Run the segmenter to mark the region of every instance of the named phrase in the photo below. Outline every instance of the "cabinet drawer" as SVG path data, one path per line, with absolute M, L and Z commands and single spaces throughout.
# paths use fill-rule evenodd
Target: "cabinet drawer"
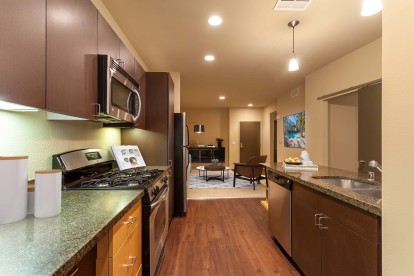
M 135 257 L 135 261 L 133 266 L 129 268 L 129 275 L 134 276 L 136 275 L 142 262 L 142 239 L 141 235 L 142 231 L 142 220 L 140 220 L 135 226 L 132 231 L 131 235 L 128 238 L 128 244 L 127 244 L 129 252 L 129 256 L 131 256 Z
M 298 198 L 309 204 L 320 212 L 326 215 L 357 233 L 363 237 L 374 243 L 379 243 L 379 225 L 378 218 L 374 215 L 360 209 L 349 204 L 340 201 L 329 196 L 313 190 L 300 184 L 294 183 L 293 188 L 293 196 Z
M 122 275 L 135 276 L 139 270 L 139 268 L 142 262 L 141 244 L 141 231 L 142 225 L 140 220 L 132 230 L 131 234 L 127 236 L 126 242 L 122 244 L 118 251 L 113 258 L 113 262 L 109 266 L 110 275 Z
M 112 259 L 112 263 L 110 260 L 109 267 L 109 275 L 118 276 L 118 275 L 123 276 L 129 275 L 128 274 L 128 267 L 127 265 L 131 263 L 131 261 L 129 257 L 127 248 L 124 243 L 119 249 L 115 256 Z
M 142 264 L 141 264 L 137 273 L 136 276 L 142 276 Z
M 122 245 L 126 240 L 131 231 L 134 227 L 141 219 L 141 209 L 142 211 L 141 203 L 141 199 L 137 204 L 128 211 L 114 226 L 112 230 L 112 243 L 110 241 L 109 253 L 109 257 L 116 255 Z M 112 244 L 112 248 L 111 247 Z

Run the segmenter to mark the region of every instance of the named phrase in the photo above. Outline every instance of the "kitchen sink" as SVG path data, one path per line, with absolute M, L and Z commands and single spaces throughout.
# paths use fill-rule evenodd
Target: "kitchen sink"
M 349 189 L 355 189 L 353 188 L 362 189 L 368 189 L 376 186 L 370 183 L 367 183 L 363 182 L 353 179 L 342 177 L 344 178 L 332 177 L 325 177 L 323 176 L 319 177 L 315 176 L 314 179 L 322 179 L 330 184 L 332 184 L 342 188 Z
M 382 197 L 382 190 L 381 186 L 375 185 L 371 183 L 364 182 L 349 178 L 345 177 L 341 177 L 319 176 L 315 176 L 314 179 L 319 179 L 336 186 L 342 188 L 351 190 L 354 192 L 364 195 L 372 197 L 381 199 Z
M 373 187 L 375 188 L 365 189 L 352 189 L 352 191 L 360 194 L 376 198 L 381 199 L 382 197 L 382 191 L 381 187 Z

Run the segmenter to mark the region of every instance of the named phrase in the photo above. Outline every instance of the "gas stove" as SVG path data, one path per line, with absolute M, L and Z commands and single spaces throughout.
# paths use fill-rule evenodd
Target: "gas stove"
M 162 189 L 167 186 L 168 178 L 162 170 L 139 168 L 123 170 L 119 170 L 110 152 L 102 149 L 83 149 L 74 151 L 57 154 L 52 157 L 52 167 L 55 169 L 61 169 L 63 177 L 63 190 L 80 190 L 84 189 L 93 190 L 112 190 L 135 189 L 140 189 L 144 190 L 143 204 L 152 202 Z
M 143 169 L 131 169 L 122 171 L 116 170 L 92 177 L 81 181 L 75 185 L 67 186 L 64 188 L 69 189 L 131 189 L 129 188 L 145 189 L 149 187 L 157 178 L 161 173 L 161 171 L 155 169 L 151 170 Z
M 142 198 L 142 267 L 143 275 L 155 275 L 155 271 L 160 264 L 160 260 L 164 251 L 169 222 L 169 192 L 167 172 L 154 169 L 138 168 L 120 170 L 112 155 L 108 150 L 98 149 L 84 149 L 53 155 L 52 160 L 52 168 L 62 170 L 63 183 L 62 190 L 106 190 L 129 189 L 141 189 L 145 192 Z

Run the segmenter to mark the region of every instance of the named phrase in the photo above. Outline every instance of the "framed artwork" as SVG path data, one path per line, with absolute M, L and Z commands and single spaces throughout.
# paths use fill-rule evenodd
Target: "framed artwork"
M 294 148 L 305 148 L 305 112 L 302 112 L 283 117 L 284 145 L 285 147 Z

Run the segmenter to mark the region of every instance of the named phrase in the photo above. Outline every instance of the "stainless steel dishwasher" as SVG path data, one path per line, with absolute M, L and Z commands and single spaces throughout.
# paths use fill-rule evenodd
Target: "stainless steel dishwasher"
M 268 173 L 268 183 L 269 187 L 268 202 L 268 217 L 269 229 L 273 236 L 286 252 L 291 257 L 291 199 L 292 181 L 289 179 L 269 170 Z

